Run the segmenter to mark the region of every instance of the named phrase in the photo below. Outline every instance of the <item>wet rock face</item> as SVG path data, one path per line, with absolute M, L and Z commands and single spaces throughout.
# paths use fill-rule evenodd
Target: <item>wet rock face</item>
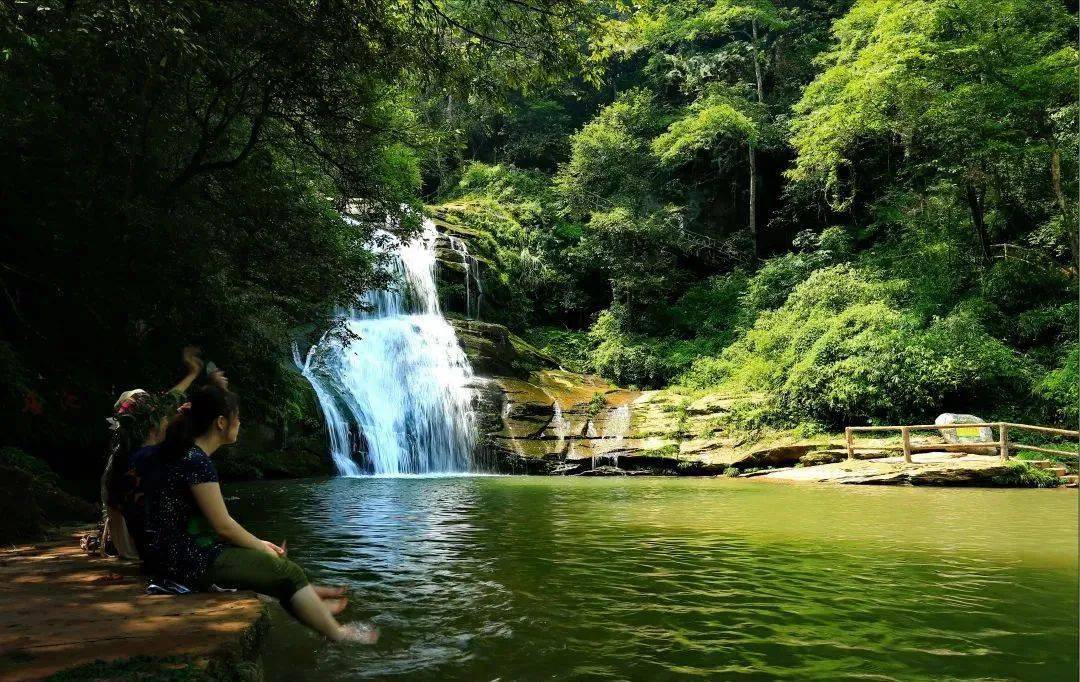
M 728 467 L 742 468 L 791 465 L 809 449 L 745 451 L 745 443 L 724 433 L 723 418 L 738 399 L 728 396 L 708 395 L 689 398 L 667 391 L 633 391 L 617 387 L 601 378 L 561 370 L 557 359 L 547 356 L 501 325 L 475 318 L 496 319 L 501 307 L 512 304 L 500 301 L 498 255 L 493 249 L 491 235 L 460 218 L 461 207 L 450 206 L 428 207 L 439 234 L 436 249 L 440 299 L 477 377 L 474 386 L 481 466 L 498 470 L 534 473 L 579 474 L 589 471 L 683 474 L 719 473 Z M 477 291 L 483 288 L 483 301 L 478 302 Z
M 479 435 L 479 459 L 482 467 L 506 472 L 566 475 L 599 474 L 712 475 L 730 468 L 741 469 L 792 466 L 802 457 L 826 446 L 797 443 L 750 450 L 743 441 L 725 434 L 721 419 L 735 399 L 711 394 L 693 400 L 667 391 L 639 391 L 620 388 L 599 377 L 566 371 L 500 325 L 470 320 L 454 320 L 455 330 L 478 376 L 474 383 L 474 407 Z
M 557 368 L 557 362 L 512 333 L 503 325 L 467 319 L 449 319 L 476 375 L 491 377 L 526 377 L 534 370 Z
M 731 436 L 724 427 L 724 416 L 738 400 L 749 399 L 712 394 L 690 398 L 671 391 L 642 391 L 620 388 L 598 377 L 561 370 L 553 360 L 498 324 L 461 319 L 451 321 L 476 373 L 474 389 L 481 466 L 507 472 L 577 475 L 604 467 L 603 473 L 618 475 L 645 472 L 660 475 L 716 475 L 730 468 L 741 470 L 794 466 L 804 457 L 803 464 L 836 460 L 835 452 L 812 458 L 812 454 L 829 446 L 790 441 L 769 447 L 751 447 L 742 439 Z

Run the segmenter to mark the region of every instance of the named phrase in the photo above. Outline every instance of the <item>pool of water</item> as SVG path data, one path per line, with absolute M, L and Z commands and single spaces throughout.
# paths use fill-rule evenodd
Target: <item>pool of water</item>
M 1077 494 L 1075 490 L 981 490 L 781 485 L 728 479 L 479 477 L 311 480 L 235 485 L 226 488 L 234 515 L 263 538 L 288 541 L 289 553 L 317 579 L 349 584 L 353 597 L 344 619 L 372 619 L 383 629 L 382 641 L 370 648 L 326 645 L 276 609 L 263 663 L 270 680 L 379 679 L 462 680 L 602 679 L 860 679 L 1075 680 L 1078 662 Z

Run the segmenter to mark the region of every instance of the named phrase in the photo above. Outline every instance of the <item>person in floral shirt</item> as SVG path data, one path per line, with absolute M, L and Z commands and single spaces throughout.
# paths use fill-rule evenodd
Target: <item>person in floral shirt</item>
M 145 455 L 163 441 L 169 421 L 176 415 L 179 408 L 186 400 L 186 392 L 202 372 L 204 365 L 196 346 L 187 346 L 180 353 L 187 372 L 176 385 L 162 394 L 156 394 L 140 389 L 125 391 L 114 404 L 112 416 L 107 420 L 111 433 L 108 455 L 101 481 L 101 495 L 104 513 L 102 530 L 98 540 L 89 539 L 84 542 L 86 548 L 109 552 L 113 549 L 121 558 L 138 559 L 137 543 L 132 528 L 128 528 L 122 508 L 129 505 L 132 486 L 131 478 L 135 473 L 130 465 L 131 461 Z M 207 378 L 211 382 L 227 388 L 228 383 L 224 373 L 218 370 Z

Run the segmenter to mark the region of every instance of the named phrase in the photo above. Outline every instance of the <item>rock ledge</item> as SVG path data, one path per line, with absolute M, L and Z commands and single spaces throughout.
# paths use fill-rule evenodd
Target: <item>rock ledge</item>
M 137 657 L 150 660 L 166 659 L 219 679 L 253 680 L 262 678 L 257 651 L 269 622 L 264 604 L 252 593 L 146 596 L 145 583 L 134 564 L 113 559 L 88 557 L 79 549 L 76 535 L 61 541 L 0 551 L 0 678 L 7 680 L 41 679 L 59 672 L 94 664 L 98 666 Z M 124 677 L 124 673 L 91 676 Z

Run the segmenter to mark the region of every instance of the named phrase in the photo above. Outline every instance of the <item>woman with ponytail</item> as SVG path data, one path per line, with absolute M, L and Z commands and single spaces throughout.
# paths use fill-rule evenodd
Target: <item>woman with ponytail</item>
M 163 394 L 153 394 L 142 389 L 129 390 L 122 393 L 113 406 L 113 415 L 106 420 L 111 432 L 107 458 L 101 481 L 101 498 L 104 510 L 104 518 L 100 534 L 92 534 L 84 539 L 84 549 L 110 553 L 114 549 L 116 554 L 125 559 L 139 559 L 138 551 L 140 528 L 125 521 L 130 517 L 137 518 L 138 514 L 131 514 L 132 472 L 133 463 L 149 454 L 152 449 L 163 440 L 169 419 L 176 414 L 176 409 L 185 399 L 185 393 L 204 368 L 197 346 L 187 346 L 180 352 L 187 373 L 173 388 Z M 224 386 L 228 386 L 224 374 L 219 371 L 210 379 Z
M 237 395 L 217 386 L 205 386 L 193 391 L 168 429 L 164 443 L 158 449 L 156 459 L 159 469 L 148 477 L 144 487 L 146 548 L 144 559 L 150 569 L 180 583 L 206 590 L 213 587 L 251 590 L 278 598 L 284 607 L 300 621 L 334 641 L 350 641 L 373 644 L 379 632 L 369 625 L 340 625 L 333 616 L 345 608 L 346 601 L 341 590 L 311 585 L 302 569 L 285 557 L 285 550 L 248 532 L 229 513 L 220 490 L 218 475 L 210 458 L 220 447 L 236 442 L 240 425 Z

